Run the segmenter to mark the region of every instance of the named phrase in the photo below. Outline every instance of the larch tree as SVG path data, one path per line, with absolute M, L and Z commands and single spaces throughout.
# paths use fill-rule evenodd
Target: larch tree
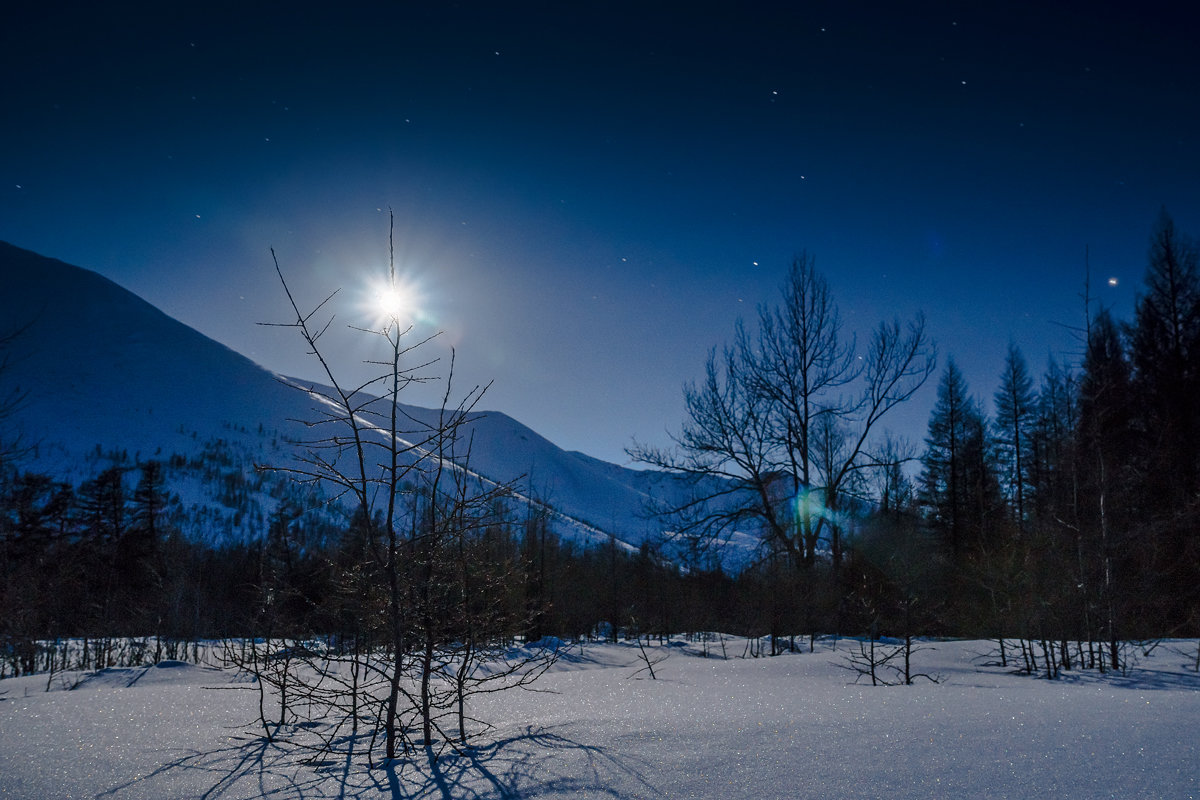
M 1079 400 L 1078 378 L 1070 369 L 1052 359 L 1043 375 L 1036 399 L 1036 409 L 1029 453 L 1030 484 L 1031 498 L 1027 496 L 1027 510 L 1039 525 L 1078 528 L 1078 487 L 1076 463 L 1076 433 L 1078 426 Z
M 1026 502 L 1030 479 L 1030 446 L 1036 414 L 1036 396 L 1024 357 L 1014 343 L 1009 344 L 1000 383 L 994 395 L 994 416 L 992 420 L 993 441 L 1003 489 L 1018 530 L 1022 531 L 1026 528 L 1028 513 Z
M 1080 393 L 1079 436 L 1081 484 L 1081 528 L 1085 549 L 1085 562 L 1091 565 L 1093 577 L 1089 583 L 1098 589 L 1092 601 L 1104 624 L 1104 635 L 1110 646 L 1110 661 L 1114 669 L 1119 667 L 1119 638 L 1128 615 L 1123 613 L 1125 605 L 1134 598 L 1127 591 L 1132 557 L 1130 523 L 1140 503 L 1131 490 L 1135 485 L 1135 431 L 1133 425 L 1134 405 L 1129 365 L 1117 325 L 1107 311 L 1101 311 L 1092 322 L 1083 366 Z
M 353 639 L 314 655 L 299 641 L 284 649 L 303 656 L 293 672 L 277 679 L 289 682 L 298 701 L 320 707 L 313 713 L 329 721 L 320 750 L 355 749 L 353 733 L 366 721 L 373 727 L 366 755 L 373 761 L 375 744 L 381 737 L 385 758 L 390 761 L 413 747 L 466 742 L 466 698 L 471 694 L 528 684 L 543 672 L 558 654 L 544 647 L 512 658 L 504 655 L 503 642 L 525 628 L 523 616 L 497 613 L 516 577 L 516 567 L 483 563 L 485 532 L 498 521 L 512 485 L 488 480 L 470 470 L 471 424 L 487 386 L 476 385 L 455 399 L 453 349 L 442 378 L 429 375 L 439 359 L 424 356 L 432 336 L 419 336 L 393 301 L 383 310 L 384 321 L 372 329 L 350 326 L 377 343 L 376 375 L 362 383 L 344 381 L 321 341 L 333 319 L 317 319 L 334 295 L 307 311 L 295 298 L 276 259 L 275 266 L 293 318 L 281 326 L 295 329 L 320 367 L 327 385 L 304 384 L 297 387 L 313 400 L 312 438 L 300 444 L 294 465 L 264 468 L 286 473 L 300 483 L 319 487 L 346 511 L 352 551 L 338 568 L 348 585 L 335 588 L 337 627 L 353 633 Z M 400 404 L 401 393 L 414 384 L 434 380 L 445 386 L 440 406 L 430 411 Z M 399 296 L 391 234 L 389 234 L 389 279 L 383 300 Z M 442 719 L 455 717 L 459 731 L 446 731 Z
M 787 482 L 786 495 L 805 500 L 798 503 L 792 529 L 783 534 L 783 546 L 797 552 L 806 564 L 814 563 L 818 541 L 829 517 L 818 512 L 820 506 L 810 502 L 805 493 L 823 490 L 825 508 L 838 504 L 829 487 L 846 443 L 836 419 L 849 411 L 839 403 L 836 394 L 859 375 L 860 368 L 855 360 L 855 342 L 844 337 L 839 312 L 827 282 L 815 269 L 813 259 L 805 253 L 794 260 L 781 293 L 781 304 L 759 308 L 757 336 L 751 337 L 739 326 L 738 349 L 749 391 L 766 402 L 769 442 Z
M 1092 639 L 1093 618 L 1089 613 L 1090 574 L 1084 565 L 1086 552 L 1080 518 L 1080 491 L 1077 438 L 1079 406 L 1077 377 L 1058 361 L 1050 360 L 1038 391 L 1027 456 L 1029 482 L 1026 497 L 1027 521 L 1025 543 L 1028 556 L 1030 603 L 1042 609 L 1043 616 L 1053 617 L 1060 638 Z

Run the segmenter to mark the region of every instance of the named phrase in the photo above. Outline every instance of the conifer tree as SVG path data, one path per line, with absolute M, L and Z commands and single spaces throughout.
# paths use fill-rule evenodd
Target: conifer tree
M 1001 382 L 994 396 L 995 416 L 993 420 L 994 443 L 1003 489 L 1014 519 L 1019 530 L 1024 530 L 1027 519 L 1026 496 L 1029 483 L 1030 463 L 1030 443 L 1035 415 L 1035 395 L 1024 357 L 1014 343 L 1010 343 L 1001 377 Z
M 1078 517 L 1077 504 L 1076 435 L 1078 427 L 1079 402 L 1077 377 L 1060 363 L 1052 359 L 1049 363 L 1038 391 L 1029 462 L 1032 504 L 1029 510 L 1037 522 L 1077 527 Z
M 1152 236 L 1144 294 L 1139 295 L 1130 332 L 1130 357 L 1133 385 L 1138 394 L 1140 428 L 1146 439 L 1148 465 L 1161 483 L 1153 488 L 1158 493 L 1165 492 L 1167 501 L 1184 501 L 1196 492 L 1200 458 L 1200 352 L 1200 268 L 1195 244 L 1177 232 L 1172 219 L 1163 211 Z
M 1130 572 L 1133 568 L 1130 523 L 1134 516 L 1136 499 L 1131 491 L 1136 473 L 1133 463 L 1135 439 L 1133 425 L 1134 401 L 1129 367 L 1117 326 L 1108 311 L 1101 311 L 1092 323 L 1083 368 L 1080 393 L 1080 424 L 1079 433 L 1081 484 L 1081 525 L 1085 548 L 1083 559 L 1092 566 L 1094 574 L 1091 584 L 1098 588 L 1093 601 L 1104 624 L 1105 636 L 1109 643 L 1111 665 L 1115 670 L 1119 665 L 1118 640 L 1121 630 L 1123 604 L 1132 599 L 1128 593 Z
M 1144 293 L 1138 296 L 1133 324 L 1128 327 L 1132 386 L 1137 398 L 1133 419 L 1138 433 L 1139 496 L 1144 499 L 1144 512 L 1139 518 L 1140 537 L 1154 544 L 1153 561 L 1142 566 L 1162 602 L 1159 611 L 1174 622 L 1200 625 L 1200 267 L 1195 243 L 1178 233 L 1171 218 L 1163 211 L 1152 235 Z
M 977 403 L 969 394 L 967 383 L 956 363 L 950 359 L 939 384 L 936 403 L 930 418 L 920 480 L 919 501 L 925 509 L 931 525 L 950 555 L 958 561 L 975 550 L 984 538 L 987 523 L 996 511 L 998 502 L 998 485 L 989 452 L 986 421 Z
M 160 462 L 151 460 L 141 465 L 141 475 L 132 495 L 129 512 L 129 527 L 118 546 L 117 554 L 119 571 L 125 590 L 138 594 L 151 589 L 161 581 L 161 572 L 157 562 L 165 532 L 165 513 L 166 503 L 165 480 Z M 137 606 L 145 607 L 148 601 L 139 597 Z

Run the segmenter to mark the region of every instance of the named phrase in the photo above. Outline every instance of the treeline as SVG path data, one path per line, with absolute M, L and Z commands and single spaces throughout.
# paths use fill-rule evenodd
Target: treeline
M 69 637 L 94 643 L 73 666 L 95 669 L 124 664 L 129 657 L 152 659 L 156 651 L 206 639 L 267 636 L 281 640 L 370 638 L 381 606 L 379 569 L 365 553 L 365 526 L 352 518 L 342 530 L 333 530 L 327 518 L 283 503 L 258 539 L 215 547 L 171 525 L 163 516 L 167 493 L 160 464 L 151 460 L 137 468 L 113 467 L 75 488 L 35 473 L 13 474 L 0 483 L 0 583 L 2 674 L 45 671 L 46 643 Z M 796 582 L 778 563 L 749 568 L 734 576 L 718 569 L 682 569 L 649 543 L 636 550 L 614 538 L 590 546 L 555 534 L 547 513 L 499 504 L 470 526 L 461 526 L 438 554 L 414 553 L 407 560 L 413 571 L 433 571 L 405 577 L 412 586 L 440 588 L 449 594 L 436 600 L 439 644 L 462 638 L 459 583 L 461 569 L 468 569 L 480 604 L 472 619 L 489 621 L 488 637 L 501 644 L 555 637 L 658 635 L 720 631 L 759 637 L 785 630 L 791 635 L 826 621 L 815 612 L 814 587 Z M 132 637 L 153 638 L 156 645 L 131 651 L 119 642 Z M 848 629 L 867 626 L 860 613 L 845 621 Z M 796 645 L 780 636 L 775 648 Z
M 1153 231 L 1145 280 L 1131 320 L 1122 322 L 1088 304 L 1087 322 L 1079 327 L 1081 358 L 1076 362 L 1052 360 L 1036 385 L 1021 350 L 1010 345 L 990 407 L 973 395 L 952 357 L 943 367 L 922 451 L 910 455 L 890 441 L 862 461 L 860 492 L 871 510 L 851 520 L 826 517 L 818 521 L 830 556 L 807 569 L 781 546 L 767 551 L 765 575 L 777 574 L 775 595 L 791 598 L 795 606 L 772 630 L 809 630 L 990 637 L 1000 641 L 999 658 L 1008 661 L 1003 642 L 1009 638 L 1023 642 L 1027 668 L 1052 674 L 1069 667 L 1120 668 L 1124 643 L 1135 640 L 1200 634 L 1200 274 L 1195 243 L 1179 233 L 1165 212 Z M 919 469 L 905 468 L 906 456 L 916 456 Z
M 152 635 L 184 641 L 244 632 L 243 619 L 259 597 L 253 582 L 246 579 L 258 570 L 258 557 L 253 547 L 210 548 L 168 522 L 162 464 L 152 460 L 137 468 L 111 467 L 76 487 L 37 473 L 9 473 L 0 477 L 0 632 L 0 648 L 9 674 L 36 670 L 39 642 L 65 637 L 100 640 Z M 86 653 L 86 667 L 109 667 L 109 652 L 103 645 Z
M 1147 274 L 1131 320 L 1119 323 L 1105 308 L 1090 314 L 1080 332 L 1084 352 L 1078 368 L 1052 361 L 1036 387 L 1020 350 L 1010 345 L 989 415 L 975 398 L 952 360 L 942 373 L 917 484 L 904 490 L 944 560 L 945 620 L 958 633 L 1020 636 L 1050 643 L 1083 640 L 1107 643 L 1110 662 L 1116 665 L 1120 640 L 1200 633 L 1200 274 L 1195 247 L 1164 213 L 1152 235 Z
M 1200 634 L 1200 273 L 1195 246 L 1164 213 L 1152 233 L 1146 277 L 1132 320 L 1121 322 L 1088 298 L 1074 360 L 1052 360 L 1036 386 L 1020 349 L 1010 346 L 990 408 L 974 396 L 952 357 L 944 365 L 923 448 L 916 450 L 878 433 L 880 419 L 935 373 L 922 321 L 880 323 L 865 348 L 843 333 L 831 291 L 807 254 L 795 259 L 777 305 L 760 307 L 755 325 L 740 322 L 733 343 L 711 353 L 704 378 L 685 388 L 686 417 L 671 449 L 634 446 L 633 458 L 692 480 L 694 495 L 660 511 L 685 561 L 702 564 L 711 560 L 710 542 L 738 534 L 757 533 L 757 561 L 736 583 L 761 582 L 759 625 L 778 638 L 793 631 L 995 637 L 1006 662 L 1005 639 L 1018 638 L 1048 673 L 1080 663 L 1100 669 L 1120 665 L 1123 644 L 1136 639 Z
M 159 462 L 149 461 L 136 468 L 113 466 L 75 488 L 37 473 L 11 473 L 0 482 L 0 676 L 45 671 L 50 643 L 67 637 L 93 643 L 66 666 L 95 669 L 124 664 L 129 658 L 154 659 L 156 651 L 187 652 L 179 645 L 208 639 L 267 636 L 282 640 L 371 638 L 381 604 L 378 565 L 364 555 L 366 527 L 352 518 L 342 530 L 333 530 L 327 516 L 306 514 L 294 505 L 280 505 L 257 540 L 214 546 L 173 526 L 163 515 L 167 494 Z M 556 535 L 545 512 L 502 508 L 502 502 L 470 526 L 462 526 L 437 554 L 413 552 L 407 560 L 416 574 L 405 577 L 410 585 L 447 593 L 436 600 L 439 644 L 461 639 L 462 571 L 468 569 L 478 607 L 471 616 L 475 625 L 489 620 L 488 637 L 501 644 L 560 637 L 668 634 L 684 631 L 757 631 L 762 613 L 761 579 L 751 571 L 736 578 L 719 571 L 682 572 L 649 545 L 635 551 L 616 539 L 590 546 Z M 120 643 L 129 638 L 154 639 L 155 645 L 131 650 Z

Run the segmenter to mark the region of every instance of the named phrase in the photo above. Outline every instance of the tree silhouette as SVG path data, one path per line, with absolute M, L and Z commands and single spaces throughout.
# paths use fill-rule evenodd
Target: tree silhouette
M 839 569 L 843 548 L 842 517 L 864 470 L 874 462 L 869 448 L 880 420 L 915 393 L 934 370 L 934 355 L 920 314 L 904 326 L 898 321 L 879 323 L 860 351 L 854 338 L 844 336 L 833 294 L 807 254 L 794 259 L 775 306 L 761 306 L 754 332 L 739 323 L 734 345 L 710 353 L 702 382 L 685 386 L 686 419 L 671 449 L 634 445 L 628 451 L 635 460 L 688 478 L 694 491 L 688 501 L 656 509 L 673 535 L 689 541 L 692 552 L 737 532 L 758 534 L 761 556 L 775 568 L 784 563 L 810 574 L 823 544 L 828 544 L 834 574 Z M 814 575 L 808 574 L 799 584 L 815 596 Z

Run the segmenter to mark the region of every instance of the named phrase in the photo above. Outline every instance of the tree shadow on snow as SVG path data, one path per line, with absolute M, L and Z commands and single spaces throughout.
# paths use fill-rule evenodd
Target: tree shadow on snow
M 353 798 L 467 800 L 512 800 L 550 795 L 626 798 L 626 787 L 635 787 L 639 796 L 661 795 L 642 773 L 646 763 L 626 754 L 616 755 L 602 747 L 582 743 L 549 729 L 529 725 L 521 733 L 456 750 L 440 744 L 411 748 L 407 756 L 369 768 L 364 752 L 319 753 L 282 741 L 232 736 L 228 746 L 205 752 L 191 751 L 180 755 L 148 774 L 95 795 L 99 798 L 122 798 L 128 791 L 154 789 L 158 796 L 183 796 L 209 800 L 258 797 L 294 800 L 325 800 Z
M 120 798 L 134 792 L 143 796 L 149 788 L 161 796 L 195 797 L 200 799 L 264 797 L 313 798 L 330 797 L 320 787 L 328 778 L 308 769 L 308 774 L 298 769 L 295 754 L 285 745 L 262 738 L 231 736 L 229 745 L 208 751 L 190 750 L 180 754 L 149 773 L 96 794 L 95 798 Z
M 658 794 L 641 772 L 642 765 L 627 756 L 619 757 L 604 748 L 579 742 L 551 730 L 528 726 L 521 733 L 458 753 L 447 751 L 439 755 L 430 747 L 423 748 L 419 762 L 400 762 L 377 771 L 384 775 L 372 775 L 373 783 L 364 793 L 346 795 L 352 797 L 429 798 L 479 800 L 508 800 L 547 795 L 577 796 L 583 792 L 595 797 L 621 798 L 625 794 L 617 787 L 632 782 L 643 793 Z
M 1200 674 L 1170 670 L 1134 666 L 1124 671 L 1109 671 L 1102 675 L 1092 671 L 1073 673 L 1064 677 L 1076 683 L 1099 684 L 1117 688 L 1144 691 L 1182 690 L 1195 691 L 1200 690 Z

